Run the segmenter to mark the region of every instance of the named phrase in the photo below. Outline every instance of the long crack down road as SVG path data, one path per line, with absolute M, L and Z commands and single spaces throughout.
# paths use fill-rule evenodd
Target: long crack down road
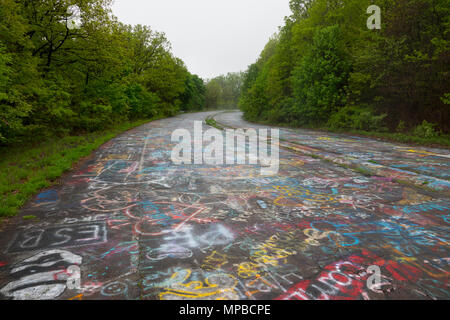
M 104 145 L 73 172 L 67 175 L 57 187 L 42 192 L 26 205 L 19 216 L 1 225 L 0 244 L 0 299 L 132 299 L 230 299 L 234 300 L 301 299 L 450 299 L 449 285 L 450 155 L 448 150 L 412 147 L 345 135 L 326 134 L 315 131 L 280 129 L 279 171 L 276 175 L 262 176 L 259 165 L 175 165 L 170 155 L 177 144 L 171 140 L 172 132 L 181 128 L 194 132 L 194 121 L 202 121 L 212 116 L 225 127 L 258 129 L 263 127 L 244 122 L 239 112 L 218 114 L 208 113 L 186 114 L 169 119 L 152 122 L 123 134 Z M 34 220 L 22 219 L 28 215 L 37 216 Z

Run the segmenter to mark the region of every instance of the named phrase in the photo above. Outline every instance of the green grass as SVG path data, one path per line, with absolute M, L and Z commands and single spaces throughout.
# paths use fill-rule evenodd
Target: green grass
M 369 170 L 365 168 L 361 167 L 349 167 L 347 168 L 352 169 L 362 175 L 368 177 L 374 176 L 374 174 Z
M 142 120 L 120 124 L 111 129 L 103 131 L 75 136 L 68 136 L 61 138 L 55 138 L 42 142 L 37 145 L 23 145 L 0 149 L 0 217 L 8 217 L 15 216 L 23 205 L 32 197 L 38 193 L 41 189 L 47 188 L 58 183 L 58 179 L 65 173 L 72 169 L 73 165 L 83 158 L 89 155 L 103 144 L 110 140 L 119 134 L 153 120 L 158 118 Z
M 424 138 L 416 136 L 410 134 L 396 133 L 373 132 L 361 131 L 351 131 L 342 133 L 347 133 L 364 136 L 372 138 L 380 138 L 385 140 L 403 143 L 414 144 L 426 146 L 430 146 L 443 147 L 450 148 L 450 135 L 442 135 L 437 137 L 429 138 Z
M 216 120 L 212 118 L 207 118 L 205 121 L 205 123 L 209 126 L 213 127 L 220 130 L 223 130 L 224 128 L 216 122 Z

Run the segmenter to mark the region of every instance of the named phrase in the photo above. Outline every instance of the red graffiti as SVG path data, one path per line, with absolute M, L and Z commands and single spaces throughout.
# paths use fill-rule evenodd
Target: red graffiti
M 304 280 L 291 287 L 286 293 L 276 299 L 281 300 L 352 300 L 364 298 L 363 293 L 370 275 L 366 271 L 368 267 L 374 265 L 378 266 L 387 272 L 389 276 L 398 281 L 417 281 L 423 273 L 417 268 L 390 260 L 385 260 L 364 249 L 361 256 L 353 255 L 344 260 L 326 266 L 317 278 L 313 280 Z

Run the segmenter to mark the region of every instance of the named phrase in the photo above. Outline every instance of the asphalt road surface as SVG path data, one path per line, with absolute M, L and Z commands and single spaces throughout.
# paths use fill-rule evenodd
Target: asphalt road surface
M 119 299 L 230 299 L 234 300 L 305 299 L 450 299 L 449 281 L 450 267 L 450 198 L 449 194 L 450 152 L 445 150 L 406 146 L 363 138 L 304 130 L 281 129 L 279 173 L 273 176 L 261 176 L 259 165 L 175 165 L 170 158 L 175 143 L 170 141 L 173 130 L 184 128 L 193 131 L 194 122 L 212 116 L 223 125 L 236 128 L 263 128 L 243 121 L 239 112 L 186 114 L 150 123 L 125 133 L 104 145 L 63 179 L 59 186 L 43 191 L 25 206 L 20 215 L 0 226 L 0 299 Z M 38 219 L 24 220 L 26 215 L 34 215 Z M 366 170 L 353 170 L 349 167 L 358 167 Z

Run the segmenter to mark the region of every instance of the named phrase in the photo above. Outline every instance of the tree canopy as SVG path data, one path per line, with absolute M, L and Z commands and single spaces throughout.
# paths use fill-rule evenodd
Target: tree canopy
M 131 26 L 122 24 L 111 14 L 111 0 L 0 0 L 0 144 L 10 144 L 28 138 L 39 139 L 49 135 L 95 131 L 126 120 L 143 119 L 158 115 L 172 115 L 181 110 L 186 111 L 203 109 L 204 105 L 205 84 L 199 77 L 191 74 L 181 60 L 173 56 L 170 44 L 164 34 L 141 25 Z
M 208 80 L 206 84 L 206 93 L 205 91 L 206 106 L 209 108 L 237 108 L 241 94 L 241 88 L 243 84 L 243 72 L 238 72 L 236 73 L 229 73 L 226 75 L 222 75 L 212 79 Z
M 245 72 L 240 106 L 249 120 L 305 126 L 368 130 L 410 130 L 426 121 L 433 124 L 445 133 L 449 133 L 450 115 L 449 104 L 450 10 L 447 0 L 293 0 L 289 3 L 293 14 L 285 19 L 285 24 L 275 36 L 271 38 L 257 61 Z M 367 24 L 367 7 L 375 4 L 381 8 L 381 29 L 368 29 Z

